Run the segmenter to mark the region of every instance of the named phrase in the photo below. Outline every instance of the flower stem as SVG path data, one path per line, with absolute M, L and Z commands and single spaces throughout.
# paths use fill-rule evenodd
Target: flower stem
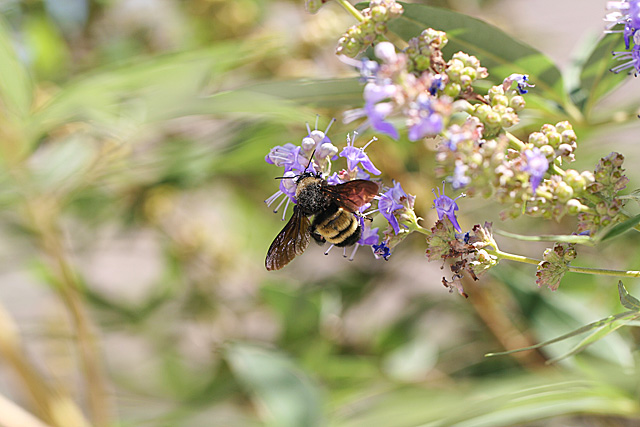
M 334 0 L 340 5 L 356 19 L 361 22 L 365 21 L 364 20 L 364 16 L 351 4 L 346 0 Z
M 597 275 L 621 277 L 640 277 L 640 271 L 629 270 L 629 271 L 616 270 L 581 267 L 569 266 L 569 271 L 579 273 Z M 501 259 L 505 259 L 513 261 L 535 265 L 537 265 L 542 261 L 537 259 L 505 252 L 497 249 L 493 250 L 484 248 L 488 253 L 496 256 Z
M 516 149 L 521 150 L 525 147 L 525 143 L 511 133 L 507 131 L 504 132 L 506 136 L 509 141 Z

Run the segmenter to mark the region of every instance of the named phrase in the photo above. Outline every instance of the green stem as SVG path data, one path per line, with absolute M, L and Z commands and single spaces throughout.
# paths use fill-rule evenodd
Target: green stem
M 417 227 L 412 230 L 420 233 L 424 235 L 430 236 L 432 234 L 430 230 L 417 225 Z
M 507 259 L 513 261 L 530 264 L 534 265 L 538 265 L 541 261 L 536 259 L 514 254 L 507 253 L 502 251 L 498 249 L 492 250 L 485 248 L 484 250 L 488 253 L 502 259 Z
M 506 136 L 509 141 L 516 149 L 521 150 L 525 147 L 525 143 L 511 133 L 507 131 L 504 132 Z
M 334 0 L 340 5 L 356 19 L 361 22 L 364 22 L 365 19 L 363 15 L 351 4 L 348 1 L 344 0 Z
M 581 267 L 569 266 L 569 271 L 579 273 L 605 276 L 626 277 L 634 277 L 632 278 L 640 277 L 640 271 L 635 271 L 631 270 L 627 271 L 604 269 Z M 505 252 L 498 250 L 485 249 L 488 253 L 499 258 L 533 265 L 537 265 L 542 261 L 537 259 Z

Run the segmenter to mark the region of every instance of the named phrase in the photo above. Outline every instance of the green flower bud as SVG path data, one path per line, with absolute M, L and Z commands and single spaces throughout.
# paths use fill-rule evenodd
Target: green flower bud
M 529 135 L 529 143 L 530 143 L 537 147 L 541 147 L 545 145 L 548 145 L 548 140 L 544 134 L 540 132 L 534 132 Z
M 505 113 L 501 118 L 501 126 L 504 128 L 508 128 L 516 124 L 519 120 L 518 116 L 514 113 Z
M 491 104 L 494 106 L 500 105 L 506 107 L 509 105 L 509 101 L 507 97 L 504 95 L 494 95 L 491 100 Z
M 371 19 L 377 22 L 385 21 L 388 20 L 387 9 L 384 5 L 376 5 L 372 7 L 371 8 Z
M 551 132 L 557 132 L 557 130 L 554 125 L 548 124 L 544 124 L 541 128 L 541 132 L 545 134 L 546 135 Z
M 564 177 L 564 181 L 573 188 L 574 191 L 579 192 L 583 191 L 586 185 L 586 181 L 584 177 L 577 171 L 572 169 L 568 169 Z
M 571 199 L 566 202 L 567 212 L 571 215 L 577 215 L 582 212 L 587 211 L 589 208 L 581 203 L 576 199 Z
M 378 34 L 384 34 L 386 33 L 388 28 L 386 23 L 384 22 L 377 22 L 374 27 L 374 31 Z
M 563 121 L 556 124 L 556 130 L 561 133 L 567 130 L 573 130 L 571 123 L 567 121 Z
M 560 182 L 556 190 L 556 194 L 560 202 L 566 202 L 573 197 L 574 193 L 574 192 L 571 186 L 570 186 L 564 182 Z
M 481 120 L 481 121 L 486 122 L 486 117 L 487 119 L 488 114 L 492 113 L 491 107 L 485 104 L 476 104 L 475 107 L 475 114 L 473 114 Z
M 450 82 L 445 86 L 444 93 L 449 96 L 453 98 L 457 97 L 460 94 L 461 90 L 461 85 L 455 82 Z
M 577 141 L 577 137 L 575 133 L 572 129 L 568 129 L 561 132 L 562 142 L 567 143 L 573 143 Z
M 416 69 L 421 71 L 426 70 L 430 68 L 431 64 L 430 58 L 424 55 L 417 55 L 414 59 Z
M 468 67 L 463 68 L 461 74 L 468 77 L 472 80 L 475 80 L 477 77 L 477 72 L 475 68 L 473 68 L 466 66 Z
M 540 151 L 545 157 L 550 158 L 555 157 L 555 151 L 551 145 L 544 145 L 540 147 Z
M 486 116 L 486 123 L 492 126 L 496 126 L 496 125 L 500 124 L 501 119 L 501 115 L 500 114 L 495 112 L 496 111 L 490 111 Z
M 519 95 L 518 95 L 513 97 L 512 97 L 510 101 L 509 102 L 509 106 L 515 110 L 517 112 L 521 111 L 525 108 L 526 104 L 525 98 Z
M 544 133 L 548 140 L 550 145 L 555 148 L 559 146 L 561 142 L 562 137 L 561 136 L 558 132 L 552 131 L 550 132 Z

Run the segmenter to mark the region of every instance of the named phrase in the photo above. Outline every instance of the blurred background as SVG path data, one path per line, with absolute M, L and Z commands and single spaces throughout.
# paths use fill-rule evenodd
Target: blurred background
M 568 352 L 581 338 L 513 356 L 485 358 L 485 353 L 528 346 L 621 311 L 614 278 L 567 274 L 556 293 L 535 286 L 535 267 L 503 262 L 478 282 L 464 282 L 469 299 L 448 293 L 441 283 L 443 265 L 426 262 L 424 238 L 411 235 L 385 263 L 362 247 L 352 263 L 335 252 L 325 257 L 315 244 L 282 271 L 266 272 L 263 256 L 284 223 L 262 202 L 277 190 L 279 170 L 263 160 L 272 146 L 299 142 L 320 114 L 319 128 L 363 102 L 354 72 L 334 56 L 335 42 L 353 20 L 332 2 L 315 15 L 305 13 L 303 1 L 235 0 L 3 0 L 0 42 L 0 156 L 0 400 L 15 403 L 51 425 L 194 426 L 500 426 L 633 426 L 640 416 L 637 345 L 640 336 L 634 328 L 622 328 L 576 356 L 549 366 L 544 361 Z M 483 18 L 549 56 L 567 70 L 581 48 L 597 39 L 603 28 L 605 1 L 441 1 L 424 2 Z M 427 228 L 435 222 L 431 190 L 440 179 L 433 175 L 433 143 L 395 142 L 383 136 L 367 150 L 388 185 L 394 179 L 416 198 L 416 211 Z M 574 122 L 578 139 L 576 170 L 592 170 L 599 158 L 617 149 L 633 166 L 639 157 L 638 128 Z M 492 200 L 459 199 L 461 227 L 492 220 L 495 228 L 522 234 L 568 234 L 575 229 L 575 217 L 559 223 L 527 218 L 503 222 Z M 580 248 L 575 265 L 638 270 L 637 238 L 628 235 L 598 248 Z M 538 258 L 549 244 L 498 239 L 501 249 Z M 637 101 L 638 80 L 630 79 L 602 108 Z M 338 121 L 327 135 L 341 148 L 353 126 Z M 328 93 L 311 80 L 347 78 L 344 92 Z M 630 166 L 628 192 L 640 187 L 640 170 Z M 637 284 L 627 281 L 630 294 L 640 294 Z

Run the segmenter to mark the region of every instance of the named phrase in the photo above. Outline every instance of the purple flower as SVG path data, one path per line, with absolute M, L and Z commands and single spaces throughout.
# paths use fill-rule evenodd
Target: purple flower
M 530 173 L 530 183 L 531 183 L 534 195 L 544 175 L 548 169 L 549 165 L 547 158 L 540 152 L 539 148 L 535 147 L 524 151 L 527 163 L 523 170 L 524 171 Z
M 628 1 L 609 1 L 607 4 L 607 10 L 617 10 L 606 15 L 605 20 L 607 23 L 608 33 L 622 32 L 625 42 L 626 49 L 629 49 L 631 40 L 635 38 L 640 27 L 640 1 L 636 0 L 632 0 Z M 624 25 L 624 30 L 613 31 L 609 30 L 618 24 Z M 638 40 L 634 40 L 634 44 L 638 44 Z
M 445 82 L 443 76 L 439 74 L 438 74 L 434 76 L 434 77 L 428 90 L 431 96 L 436 96 L 438 91 L 440 91 L 444 90 L 445 86 Z
M 627 69 L 635 69 L 634 74 L 637 76 L 640 71 L 640 44 L 635 44 L 630 52 L 624 51 L 613 52 L 613 56 L 615 60 L 622 61 L 627 61 L 615 67 L 610 70 L 616 74 Z M 628 72 L 631 73 L 631 70 Z
M 378 200 L 378 209 L 392 227 L 396 236 L 400 230 L 398 221 L 394 213 L 396 211 L 405 208 L 412 208 L 413 200 L 416 198 L 405 193 L 400 184 L 394 181 L 394 186 L 381 195 Z
M 374 252 L 374 256 L 381 257 L 387 261 L 391 254 L 390 250 L 391 249 L 387 246 L 385 241 L 382 242 L 382 243 L 371 246 Z
M 358 148 L 354 147 L 355 139 L 355 133 L 353 139 L 348 134 L 347 139 L 347 145 L 340 154 L 340 157 L 345 157 L 347 160 L 348 170 L 351 171 L 355 170 L 360 163 L 364 169 L 375 175 L 381 174 L 381 171 L 376 168 L 368 157 L 368 156 L 364 151 L 368 145 L 378 139 L 374 137 L 362 148 Z
M 395 46 L 389 42 L 380 42 L 375 46 L 374 51 L 376 57 L 380 59 L 386 63 L 391 63 L 397 61 L 397 55 L 395 50 Z
M 375 104 L 386 99 L 391 98 L 396 94 L 397 90 L 396 86 L 393 84 L 380 84 L 371 82 L 367 84 L 364 89 L 363 93 L 363 97 L 366 103 L 371 104 Z
M 468 169 L 467 165 L 460 161 L 456 161 L 456 164 L 453 175 L 450 179 L 453 188 L 457 190 L 464 187 L 470 183 L 471 179 L 464 174 Z
M 414 110 L 409 114 L 412 116 L 411 121 L 414 123 L 409 127 L 408 136 L 409 140 L 416 141 L 427 135 L 434 135 L 440 133 L 443 129 L 444 126 L 442 117 L 434 111 L 431 105 L 431 101 L 428 96 L 421 94 L 418 98 Z
M 293 170 L 303 170 L 306 168 L 300 163 L 301 159 L 306 166 L 307 161 L 300 155 L 301 147 L 290 143 L 288 143 L 283 146 L 277 146 L 271 149 L 269 153 L 265 157 L 265 161 L 270 164 L 273 164 L 284 167 L 285 172 Z
M 280 181 L 279 190 L 267 199 L 264 201 L 269 207 L 279 198 L 284 195 L 284 196 L 273 212 L 275 213 L 279 210 L 283 203 L 286 203 L 283 213 L 282 221 L 284 221 L 286 212 L 290 202 L 297 203 L 295 198 L 296 186 L 296 178 L 297 174 L 292 171 L 286 171 L 283 177 Z
M 395 139 L 399 138 L 398 132 L 392 124 L 384 119 L 392 112 L 393 107 L 391 103 L 380 103 L 376 104 L 366 103 L 364 109 L 366 114 L 373 129 L 377 131 L 388 135 Z
M 362 232 L 360 240 L 356 243 L 359 245 L 373 245 L 378 243 L 379 239 L 378 232 L 379 228 L 372 228 L 367 225 L 369 224 L 364 224 L 364 220 L 362 223 Z
M 345 182 L 340 178 L 338 173 L 336 172 L 333 173 L 333 174 L 328 177 L 327 178 L 326 180 L 329 185 L 335 185 L 340 184 Z
M 443 184 L 443 189 L 441 194 L 439 188 L 432 190 L 436 198 L 434 201 L 434 206 L 438 215 L 438 219 L 442 220 L 444 216 L 447 216 L 450 221 L 458 232 L 462 231 L 460 226 L 455 215 L 455 211 L 458 211 L 459 208 L 455 202 L 458 198 L 466 196 L 464 193 L 458 196 L 454 200 L 444 194 L 444 181 Z M 438 193 L 436 194 L 436 189 Z
M 528 93 L 527 87 L 532 87 L 536 86 L 528 83 L 529 77 L 527 74 L 519 74 L 515 73 L 512 74 L 504 80 L 503 85 L 507 87 L 504 88 L 506 89 L 511 86 L 512 82 L 516 82 L 518 90 L 521 95 Z

